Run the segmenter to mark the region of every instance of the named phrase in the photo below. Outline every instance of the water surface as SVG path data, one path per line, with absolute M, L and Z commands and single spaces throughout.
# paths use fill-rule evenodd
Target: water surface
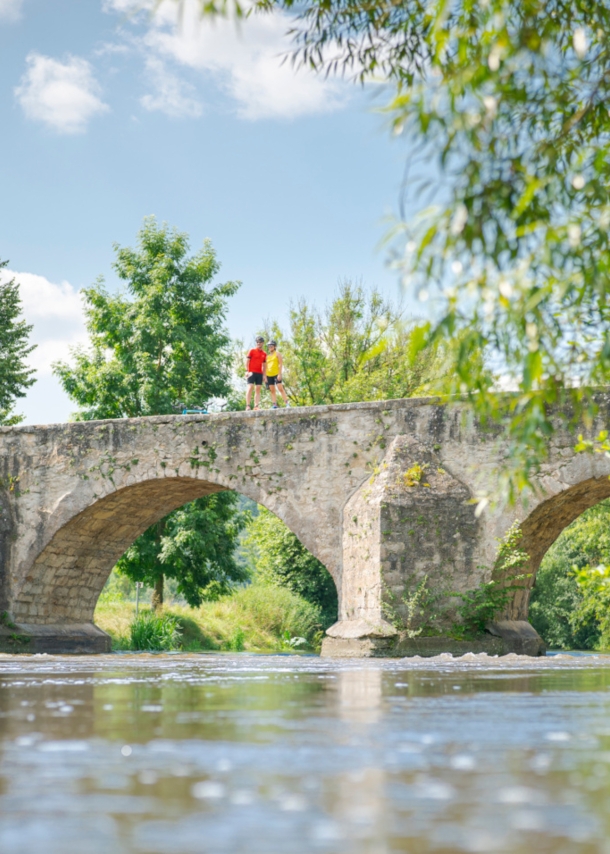
M 206 655 L 119 655 L 75 658 L 46 656 L 0 657 L 0 853 L 7 854 L 275 854 L 373 854 L 441 852 L 610 852 L 610 657 L 528 659 L 511 656 L 501 659 L 480 656 L 392 661 L 332 661 L 306 656 Z

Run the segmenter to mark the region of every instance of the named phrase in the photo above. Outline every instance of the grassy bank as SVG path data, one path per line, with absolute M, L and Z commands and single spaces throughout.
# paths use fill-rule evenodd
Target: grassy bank
M 308 644 L 296 644 L 299 649 L 316 649 L 320 642 L 320 613 L 318 609 L 297 595 L 284 588 L 253 584 L 215 602 L 208 602 L 197 608 L 173 604 L 166 607 L 163 611 L 176 617 L 182 634 L 180 647 L 186 651 L 214 650 L 272 652 L 296 648 L 294 638 L 304 638 Z M 130 629 L 135 613 L 134 603 L 122 600 L 100 601 L 95 613 L 95 623 L 112 637 L 113 649 L 133 649 Z M 148 610 L 148 606 L 144 606 L 139 613 Z

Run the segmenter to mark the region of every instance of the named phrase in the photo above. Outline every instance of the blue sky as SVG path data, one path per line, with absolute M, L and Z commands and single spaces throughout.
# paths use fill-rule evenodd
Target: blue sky
M 0 161 L 0 254 L 21 283 L 25 311 L 39 346 L 31 358 L 39 379 L 19 409 L 30 423 L 65 420 L 73 408 L 50 373 L 51 361 L 67 357 L 69 345 L 85 340 L 78 290 L 103 274 L 111 287 L 117 286 L 111 269 L 113 243 L 132 245 L 144 216 L 152 214 L 189 233 L 194 249 L 209 236 L 222 264 L 220 279 L 240 279 L 244 285 L 231 304 L 228 322 L 231 334 L 248 342 L 264 318 L 286 319 L 290 301 L 305 296 L 322 306 L 331 297 L 341 276 L 361 279 L 398 298 L 398 283 L 379 244 L 397 207 L 406 149 L 392 138 L 378 110 L 384 99 L 374 85 L 364 90 L 345 82 L 322 79 L 307 71 L 297 74 L 280 60 L 288 45 L 285 19 L 275 15 L 244 24 L 240 34 L 230 22 L 200 24 L 189 0 L 180 26 L 171 0 L 164 0 L 157 16 L 134 12 L 133 0 L 0 0 L 0 119 L 2 154 Z

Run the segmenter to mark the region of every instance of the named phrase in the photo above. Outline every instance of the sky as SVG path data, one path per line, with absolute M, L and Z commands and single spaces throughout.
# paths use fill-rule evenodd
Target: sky
M 27 321 L 33 324 L 31 365 L 37 369 L 37 382 L 17 408 L 30 424 L 65 421 L 75 408 L 52 375 L 52 361 L 69 358 L 69 348 L 86 340 L 79 290 L 103 275 L 110 290 L 120 286 L 112 269 L 114 244 L 133 246 L 144 217 L 150 214 L 189 234 L 194 251 L 210 237 L 222 266 L 217 281 L 240 280 L 243 284 L 229 305 L 228 331 L 249 345 L 265 318 L 286 322 L 290 304 L 303 296 L 323 307 L 334 294 L 340 278 L 357 279 L 399 299 L 399 282 L 380 243 L 397 212 L 406 152 L 399 141 L 393 140 L 382 112 L 384 90 L 296 70 L 282 59 L 288 49 L 287 19 L 279 14 L 251 18 L 238 29 L 233 22 L 200 22 L 193 0 L 186 0 L 181 20 L 172 0 L 164 0 L 154 16 L 145 8 L 148 0 L 0 0 L 0 258 L 19 282 Z

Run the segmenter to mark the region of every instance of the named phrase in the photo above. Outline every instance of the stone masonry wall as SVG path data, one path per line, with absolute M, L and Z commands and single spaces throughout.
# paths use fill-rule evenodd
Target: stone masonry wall
M 456 590 L 474 587 L 491 572 L 499 538 L 516 518 L 523 521 L 524 540 L 534 567 L 565 523 L 609 493 L 610 460 L 601 455 L 575 455 L 573 435 L 559 431 L 539 479 L 540 490 L 527 507 L 490 508 L 476 521 L 471 498 L 492 483 L 503 451 L 502 435 L 485 432 L 467 420 L 463 406 L 443 407 L 433 400 L 403 400 L 322 407 L 202 416 L 175 416 L 31 427 L 0 428 L 0 609 L 23 623 L 53 626 L 91 622 L 96 600 L 115 561 L 146 527 L 184 502 L 218 489 L 236 489 L 274 512 L 328 568 L 339 590 L 340 620 L 336 632 L 387 632 L 381 606 L 386 587 L 398 602 L 426 574 L 431 584 Z M 409 486 L 407 474 L 415 465 L 425 466 L 422 481 Z M 605 425 L 610 412 L 607 398 L 603 398 L 600 418 L 591 432 Z M 514 614 L 527 614 L 527 590 L 514 607 Z

